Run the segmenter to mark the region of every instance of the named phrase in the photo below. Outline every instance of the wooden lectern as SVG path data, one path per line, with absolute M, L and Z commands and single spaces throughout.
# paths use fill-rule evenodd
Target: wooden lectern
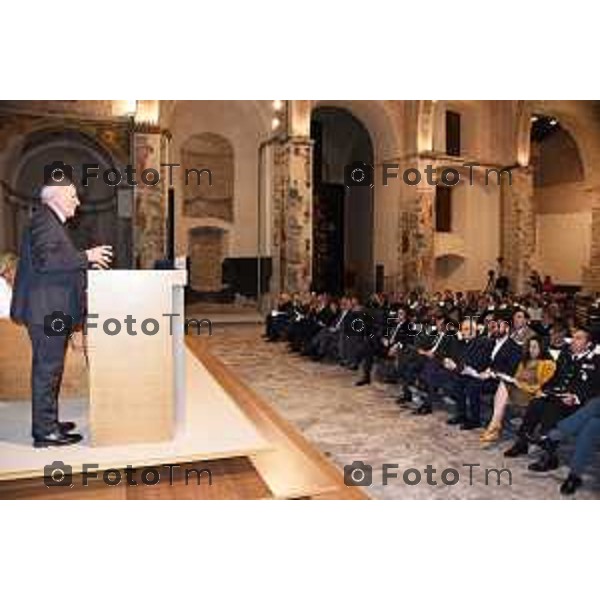
M 87 332 L 89 364 L 90 404 L 90 428 L 92 445 L 102 445 L 157 442 L 172 440 L 177 425 L 184 417 L 184 387 L 185 383 L 184 360 L 184 287 L 187 282 L 187 271 L 176 270 L 128 270 L 88 271 L 88 309 Z

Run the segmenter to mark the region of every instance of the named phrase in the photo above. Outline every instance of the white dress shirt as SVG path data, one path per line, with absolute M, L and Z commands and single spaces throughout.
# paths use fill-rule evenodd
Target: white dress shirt
M 494 359 L 501 348 L 504 344 L 509 338 L 509 336 L 505 336 L 505 337 L 497 339 L 495 343 L 495 345 L 492 351 L 491 356 L 492 360 L 495 360 Z

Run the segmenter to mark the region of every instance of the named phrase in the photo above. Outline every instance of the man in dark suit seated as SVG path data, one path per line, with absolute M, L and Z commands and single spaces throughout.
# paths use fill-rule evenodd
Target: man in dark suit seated
M 58 421 L 58 402 L 68 336 L 75 326 L 82 324 L 85 313 L 85 288 L 88 263 L 101 268 L 108 268 L 113 253 L 109 246 L 100 246 L 80 252 L 75 247 L 64 226 L 65 222 L 74 216 L 79 203 L 75 185 L 48 185 L 41 190 L 41 204 L 33 213 L 29 226 L 25 229 L 21 245 L 21 256 L 18 267 L 11 307 L 11 319 L 26 324 L 32 346 L 32 366 L 31 377 L 32 399 L 32 432 L 35 447 L 67 445 L 81 441 L 82 436 L 72 432 L 76 423 Z
M 304 322 L 302 329 L 299 333 L 292 350 L 298 351 L 304 356 L 310 356 L 313 351 L 313 342 L 321 331 L 332 325 L 337 313 L 337 303 L 324 294 L 317 300 L 315 305 Z
M 397 364 L 397 372 L 402 384 L 402 391 L 398 403 L 403 404 L 411 401 L 413 392 L 423 369 L 443 341 L 446 316 L 442 311 L 437 311 L 434 315 L 432 324 L 429 316 L 426 316 L 424 321 L 411 324 L 409 337 L 412 343 L 407 343 L 399 354 Z
M 522 347 L 510 337 L 511 329 L 510 316 L 499 312 L 497 316 L 497 328 L 491 339 L 494 343 L 488 345 L 487 363 L 483 369 L 473 367 L 469 365 L 462 371 L 463 383 L 462 390 L 458 397 L 458 408 L 459 420 L 454 423 L 460 423 L 462 429 L 469 430 L 481 427 L 481 399 L 484 394 L 494 394 L 502 378 L 514 376 L 522 356 Z
M 517 433 L 517 440 L 504 454 L 508 457 L 514 457 L 528 453 L 530 443 L 539 426 L 541 435 L 546 434 L 562 420 L 573 414 L 595 394 L 598 393 L 600 376 L 600 365 L 598 356 L 594 352 L 594 348 L 589 331 L 580 329 L 574 333 L 572 342 L 567 349 L 562 350 L 558 358 L 556 370 L 553 376 L 542 389 L 543 395 L 533 400 L 528 406 L 522 424 Z
M 345 296 L 341 298 L 338 312 L 332 320 L 329 326 L 322 328 L 315 336 L 311 345 L 311 357 L 317 361 L 323 360 L 327 358 L 339 360 L 341 354 L 340 349 L 342 342 L 342 336 L 346 336 L 346 321 L 351 318 L 351 302 L 349 297 Z
M 372 370 L 376 359 L 385 359 L 389 357 L 394 356 L 400 347 L 407 343 L 407 339 L 410 333 L 407 312 L 404 307 L 399 307 L 393 319 L 394 322 L 387 323 L 389 312 L 385 312 L 379 319 L 375 314 L 375 334 L 365 339 L 358 355 L 358 362 L 362 364 L 363 372 L 362 378 L 356 382 L 357 386 L 367 385 L 371 383 Z
M 560 487 L 560 492 L 565 495 L 573 495 L 583 484 L 582 476 L 592 461 L 595 452 L 600 446 L 600 395 L 593 398 L 584 406 L 569 417 L 560 421 L 554 429 L 540 440 L 543 451 L 538 460 L 528 466 L 529 470 L 536 472 L 545 472 L 557 469 L 560 463 L 557 452 L 559 445 L 566 439 L 574 440 L 575 447 L 569 462 L 569 474 Z
M 469 316 L 461 322 L 459 331 L 454 334 L 447 330 L 442 341 L 431 360 L 426 364 L 420 376 L 426 394 L 422 404 L 415 410 L 413 414 L 422 415 L 431 414 L 434 400 L 439 389 L 443 389 L 451 384 L 453 377 L 461 371 L 463 367 L 462 362 L 471 341 L 475 339 L 476 333 L 476 324 Z
M 294 311 L 294 305 L 290 296 L 286 293 L 282 293 L 279 298 L 276 308 L 266 317 L 265 328 L 265 333 L 264 337 L 270 342 L 282 341 L 286 328 L 288 327 Z

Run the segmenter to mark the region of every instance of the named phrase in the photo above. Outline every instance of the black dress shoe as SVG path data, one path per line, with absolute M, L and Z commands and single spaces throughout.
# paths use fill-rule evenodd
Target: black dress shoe
M 359 365 L 354 364 L 351 364 L 347 366 L 350 371 L 358 371 L 359 367 Z
M 472 430 L 477 429 L 482 427 L 481 423 L 477 421 L 467 420 L 460 424 L 460 429 L 463 430 Z
M 522 438 L 518 438 L 516 442 L 509 449 L 504 452 L 504 456 L 510 458 L 519 456 L 527 454 L 529 449 L 528 441 Z
M 432 407 L 428 403 L 424 403 L 414 410 L 413 413 L 415 415 L 427 415 L 432 414 Z
M 55 432 L 40 438 L 34 438 L 33 446 L 36 448 L 41 448 L 53 446 L 63 446 L 76 444 L 82 441 L 83 437 L 79 434 L 66 434 L 59 432 Z
M 407 404 L 411 403 L 413 399 L 412 396 L 412 392 L 407 388 L 403 388 L 401 395 L 397 398 L 396 403 L 400 405 Z
M 461 425 L 465 423 L 465 419 L 463 416 L 457 415 L 452 417 L 451 417 L 447 420 L 447 424 L 450 425 Z
M 545 472 L 557 469 L 559 465 L 559 461 L 556 454 L 544 451 L 538 460 L 528 465 L 528 470 L 535 472 Z
M 63 422 L 59 422 L 58 425 L 61 433 L 66 434 L 73 430 L 77 427 L 76 423 L 75 423 L 71 421 L 67 421 Z
M 567 478 L 560 487 L 560 493 L 564 495 L 573 495 L 577 490 L 577 489 L 583 485 L 583 480 L 575 474 L 569 474 Z
M 362 378 L 355 383 L 355 386 L 361 386 L 370 385 L 371 383 L 371 379 L 369 378 Z

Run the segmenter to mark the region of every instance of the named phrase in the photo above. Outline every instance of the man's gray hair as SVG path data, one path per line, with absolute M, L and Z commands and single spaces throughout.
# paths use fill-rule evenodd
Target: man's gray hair
M 66 185 L 56 186 L 48 185 L 44 185 L 41 190 L 40 195 L 41 202 L 44 204 L 47 204 L 51 202 L 56 198 L 60 198 L 66 192 L 65 188 L 74 186 L 72 183 Z

